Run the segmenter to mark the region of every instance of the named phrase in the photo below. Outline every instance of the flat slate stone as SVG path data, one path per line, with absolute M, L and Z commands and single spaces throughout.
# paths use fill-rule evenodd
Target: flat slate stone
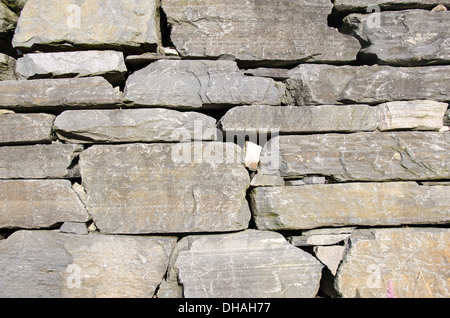
M 263 230 L 280 230 L 309 229 L 322 227 L 349 226 L 355 225 L 362 226 L 390 226 L 408 224 L 447 224 L 450 219 L 450 205 L 447 199 L 450 194 L 450 188 L 446 186 L 420 186 L 413 182 L 389 182 L 387 183 L 360 183 L 312 185 L 297 187 L 261 187 L 253 189 L 250 196 L 252 210 L 257 228 Z
M 327 19 L 332 10 L 332 3 L 327 0 L 318 0 L 313 2 L 306 0 L 281 0 L 274 2 L 270 0 L 253 0 L 249 1 L 229 0 L 225 2 L 216 0 L 185 1 L 167 0 L 162 4 L 171 28 L 171 39 L 182 56 L 192 57 L 215 58 L 223 56 L 231 56 L 239 61 L 254 62 L 261 64 L 280 65 L 302 62 L 311 62 L 344 63 L 356 60 L 356 56 L 360 48 L 358 41 L 351 37 L 340 33 L 336 29 L 328 27 Z
M 442 180 L 450 178 L 450 159 L 448 155 L 450 151 L 450 134 L 435 132 L 388 132 L 382 133 L 326 134 L 302 136 L 280 136 L 272 139 L 264 146 L 261 157 L 260 168 L 260 173 L 280 175 L 285 178 L 292 179 L 310 175 L 330 176 L 339 181 L 384 181 L 407 180 Z
M 34 114 L 12 113 L 7 113 L 5 114 L 0 114 L 0 145 L 24 144 L 43 143 L 50 143 L 53 138 L 52 128 L 55 117 L 54 115 L 40 113 Z
M 291 76 L 287 83 L 287 87 L 292 95 L 292 103 L 298 105 L 322 105 L 343 103 L 360 104 L 376 104 L 400 100 L 417 100 L 450 101 L 450 92 L 448 88 L 450 84 L 450 66 L 402 67 L 378 66 L 342 66 L 302 64 L 289 72 Z
M 73 164 L 74 160 L 83 150 L 83 146 L 58 143 L 47 145 L 11 146 L 0 147 L 0 179 L 23 179 L 64 178 L 76 178 L 80 176 L 77 164 Z
M 62 52 L 54 53 L 30 53 L 17 60 L 16 72 L 18 77 L 22 79 L 52 78 L 75 77 L 101 76 L 108 80 L 111 84 L 116 85 L 120 84 L 125 81 L 125 75 L 127 71 L 123 54 L 122 52 L 112 51 L 96 51 L 91 51 Z
M 109 110 L 73 110 L 65 111 L 57 117 L 54 126 L 54 130 L 60 140 L 73 143 L 107 143 L 140 142 L 172 142 L 198 140 L 215 140 L 216 134 L 216 120 L 209 116 L 194 112 L 181 112 L 168 109 L 156 108 L 154 109 L 131 109 Z
M 437 5 L 442 4 L 450 8 L 450 2 L 445 0 L 334 0 L 334 8 L 338 11 L 349 11 L 353 12 L 366 11 L 370 6 L 377 5 L 383 10 L 413 9 L 431 9 Z
M 130 75 L 127 81 L 124 93 L 124 101 L 139 106 L 161 106 L 182 109 L 195 109 L 207 107 L 222 108 L 231 105 L 253 104 L 272 105 L 280 105 L 284 94 L 284 85 L 267 78 L 245 76 L 234 61 L 160 60 Z
M 360 40 L 364 47 L 360 52 L 365 56 L 369 57 L 378 64 L 382 64 L 398 66 L 411 66 L 441 64 L 450 64 L 450 11 L 432 12 L 425 10 L 406 10 L 402 11 L 381 12 L 379 18 L 380 27 L 375 27 L 368 22 L 374 17 L 370 14 L 351 14 L 345 18 L 343 28 L 347 29 L 353 35 Z
M 89 1 L 57 0 L 29 0 L 21 13 L 13 40 L 13 46 L 25 52 L 36 50 L 47 51 L 52 50 L 85 49 L 83 48 L 95 49 L 99 48 L 123 50 L 136 53 L 149 50 L 155 50 L 160 41 L 159 0 L 93 0 Z
M 110 83 L 101 77 L 91 77 L 87 78 L 55 79 L 41 79 L 25 81 L 0 81 L 0 94 L 2 97 L 0 100 L 0 107 L 10 109 L 22 110 L 36 109 L 55 110 L 79 108 L 98 108 L 116 106 L 121 105 L 122 101 L 119 95 L 113 88 Z
M 9 287 L 0 290 L 0 297 L 53 298 L 151 298 L 166 272 L 170 254 L 176 243 L 177 237 L 151 237 L 61 234 L 57 231 L 18 231 L 0 243 L 0 285 Z
M 390 281 L 395 298 L 447 298 L 450 293 L 448 282 L 448 260 L 450 256 L 448 247 L 450 240 L 450 230 L 446 228 L 409 228 L 401 228 L 356 230 L 352 235 L 350 248 L 340 266 L 334 284 L 340 297 L 351 298 L 359 297 L 366 298 L 388 298 L 387 289 Z
M 82 179 L 87 195 L 86 205 L 96 225 L 102 233 L 126 234 L 196 232 L 220 232 L 247 229 L 250 218 L 250 211 L 245 197 L 250 181 L 249 175 L 242 163 L 241 149 L 236 144 L 215 142 L 195 143 L 161 144 L 95 145 L 81 153 L 80 166 Z
M 212 235 L 187 236 L 178 243 L 174 253 L 177 257 L 171 268 L 178 273 L 178 280 L 183 285 L 184 297 L 191 298 L 310 298 L 315 296 L 318 291 L 321 274 L 322 264 L 309 254 L 289 244 L 281 234 L 254 230 L 247 230 L 239 233 Z
M 49 228 L 59 223 L 68 222 L 87 222 L 90 217 L 81 201 L 71 187 L 71 182 L 68 180 L 0 180 L 0 228 L 25 228 L 29 229 L 44 228 Z

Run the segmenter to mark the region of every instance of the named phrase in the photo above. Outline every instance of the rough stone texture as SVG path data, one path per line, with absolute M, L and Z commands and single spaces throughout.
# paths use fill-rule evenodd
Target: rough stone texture
M 414 100 L 425 99 L 437 101 L 450 101 L 450 93 L 448 89 L 450 85 L 450 66 L 404 67 L 376 66 L 347 66 L 315 65 L 303 64 L 290 71 L 291 76 L 287 83 L 287 88 L 292 94 L 293 102 L 300 105 L 336 104 L 340 102 L 351 103 L 376 104 L 398 100 Z
M 334 285 L 341 296 L 346 297 L 355 297 L 386 298 L 388 280 L 392 282 L 395 296 L 399 298 L 422 298 L 426 297 L 439 298 L 447 298 L 450 293 L 448 282 L 448 269 L 450 234 L 449 229 L 439 228 L 399 228 L 397 229 L 381 229 L 359 230 L 354 232 L 351 239 L 351 246 L 338 270 L 337 278 Z
M 450 188 L 445 186 L 420 186 L 413 182 L 390 182 L 388 183 L 357 183 L 313 185 L 297 187 L 262 187 L 253 189 L 251 193 L 251 206 L 257 228 L 263 230 L 309 229 L 330 226 L 347 226 L 351 225 L 372 226 L 412 224 L 444 224 L 450 222 L 450 206 L 447 199 L 450 194 Z
M 273 105 L 279 105 L 284 94 L 284 86 L 268 78 L 246 77 L 233 61 L 207 61 L 185 60 L 160 60 L 139 71 L 135 72 L 128 78 L 125 89 L 124 101 L 143 106 L 161 106 L 188 109 L 193 109 L 211 106 L 252 104 Z
M 379 105 L 380 109 L 380 121 L 378 129 L 382 131 L 406 129 L 419 130 L 439 130 L 443 127 L 443 123 L 442 119 L 447 109 L 448 104 L 431 101 L 404 101 L 390 102 Z
M 93 77 L 89 78 L 61 79 L 44 79 L 25 81 L 0 81 L 0 94 L 2 97 L 0 100 L 0 107 L 11 109 L 23 110 L 34 109 L 57 109 L 84 108 L 90 108 L 116 106 L 121 104 L 121 99 L 110 84 L 103 77 Z
M 444 124 L 446 125 L 450 125 L 450 109 L 448 109 L 445 114 L 444 119 Z
M 83 149 L 82 145 L 75 145 L 56 143 L 48 145 L 12 146 L 0 147 L 0 179 L 24 179 L 28 178 L 32 179 L 53 178 L 75 178 L 80 176 L 78 166 L 72 162 L 78 156 Z
M 18 14 L 20 14 L 21 11 L 28 0 L 1 0 L 2 4 L 3 3 L 14 12 Z
M 188 232 L 219 232 L 246 229 L 250 218 L 250 212 L 245 196 L 250 182 L 248 174 L 242 164 L 242 156 L 240 148 L 233 144 L 213 142 L 199 143 L 161 144 L 138 144 L 107 146 L 94 146 L 84 151 L 81 155 L 80 166 L 83 182 L 87 195 L 87 207 L 100 231 L 104 233 L 165 233 Z
M 61 50 L 75 48 L 110 48 L 136 52 L 153 49 L 160 43 L 159 0 L 93 0 L 89 1 L 79 0 L 29 0 L 21 13 L 13 40 L 13 46 L 23 51 L 29 51 L 38 49 L 52 50 L 57 49 Z
M 225 55 L 230 55 L 241 61 L 272 61 L 280 64 L 303 61 L 315 62 L 343 63 L 355 60 L 360 47 L 358 42 L 354 39 L 341 33 L 327 25 L 327 18 L 332 9 L 332 3 L 327 0 L 310 1 L 304 0 L 295 1 L 281 0 L 275 3 L 270 0 L 254 0 L 243 2 L 239 0 L 218 1 L 192 0 L 182 2 L 175 0 L 165 0 L 162 5 L 172 27 L 171 38 L 175 46 L 182 56 L 197 57 L 219 57 Z
M 18 17 L 18 15 L 14 12 L 6 5 L 2 2 L 0 4 L 0 34 L 11 33 L 13 33 L 17 23 Z
M 450 11 L 432 12 L 424 10 L 408 10 L 396 12 L 384 12 L 380 13 L 379 19 L 380 27 L 374 27 L 369 21 L 374 18 L 369 14 L 351 14 L 344 19 L 344 28 L 351 30 L 351 34 L 358 38 L 363 45 L 362 53 L 375 60 L 378 64 L 382 64 L 402 66 L 411 66 L 437 64 L 450 64 Z
M 314 297 L 318 290 L 321 274 L 322 264 L 309 254 L 288 244 L 283 236 L 277 233 L 249 230 L 233 234 L 188 236 L 180 241 L 176 247 L 177 257 L 173 265 L 178 274 L 178 280 L 183 286 L 185 298 L 275 298 L 284 297 L 303 298 Z
M 130 297 L 135 298 L 152 297 L 166 271 L 170 255 L 176 241 L 174 237 L 137 237 L 94 235 L 77 235 L 61 234 L 56 231 L 18 231 L 0 243 L 0 282 L 2 286 L 9 286 L 0 290 L 0 297 L 58 298 L 63 297 L 71 298 L 76 297 L 88 298 L 97 297 Z
M 341 261 L 342 261 L 346 248 L 345 246 L 340 246 L 336 245 L 334 246 L 315 246 L 313 249 L 315 255 L 330 271 L 332 275 L 336 275 L 337 270 Z
M 450 7 L 450 2 L 445 0 L 380 0 L 334 0 L 334 8 L 339 11 L 366 11 L 368 7 L 375 5 L 379 6 L 382 10 L 403 9 L 430 9 L 440 4 Z
M 79 51 L 75 52 L 47 53 L 30 53 L 17 60 L 16 72 L 19 78 L 25 79 L 73 77 L 102 76 L 114 85 L 124 82 L 127 70 L 122 52 L 110 51 Z
M 302 236 L 293 236 L 288 238 L 288 241 L 295 246 L 325 246 L 334 245 L 347 240 L 350 236 L 355 227 L 344 227 L 342 228 L 321 229 L 317 229 L 306 231 L 302 231 Z
M 417 180 L 449 179 L 450 175 L 450 159 L 448 155 L 450 151 L 450 134 L 435 132 L 387 132 L 379 133 L 329 134 L 302 136 L 280 136 L 272 139 L 264 146 L 261 157 L 260 168 L 262 174 L 278 174 L 285 178 L 297 178 L 307 175 L 316 175 L 331 176 L 338 181 L 358 181 Z
M 224 131 L 237 132 L 250 132 L 269 131 L 272 129 L 278 129 L 280 133 L 293 133 L 336 132 L 373 131 L 377 128 L 379 115 L 377 107 L 373 107 L 366 105 L 333 105 L 311 106 L 279 106 L 242 106 L 231 108 L 220 121 L 221 126 Z
M 55 117 L 54 115 L 46 114 L 29 114 L 9 113 L 7 114 L 0 114 L 0 145 L 17 144 L 46 143 L 50 143 L 53 137 L 52 130 L 53 124 Z
M 59 139 L 70 142 L 77 143 L 106 143 L 129 142 L 174 142 L 182 140 L 186 141 L 195 140 L 215 140 L 216 132 L 216 119 L 199 113 L 191 112 L 179 112 L 174 110 L 164 109 L 125 109 L 123 110 L 80 110 L 66 111 L 57 117 L 54 125 L 54 129 Z
M 244 162 L 245 167 L 249 169 L 251 171 L 256 171 L 259 163 L 260 156 L 261 150 L 262 152 L 262 147 L 252 142 L 247 141 L 243 150 Z
M 0 54 L 0 81 L 11 80 L 16 80 L 15 68 L 16 64 L 16 60 L 13 58 L 5 54 L 1 53 Z
M 37 228 L 50 227 L 63 222 L 84 222 L 89 221 L 90 217 L 76 194 L 71 188 L 71 184 L 69 180 L 0 180 L 0 228 Z

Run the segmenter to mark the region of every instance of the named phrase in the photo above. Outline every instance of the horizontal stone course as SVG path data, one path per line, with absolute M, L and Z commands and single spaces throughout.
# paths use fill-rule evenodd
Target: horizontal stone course
M 7 114 L 0 114 L 0 145 L 24 144 L 43 143 L 50 143 L 53 138 L 53 134 L 52 129 L 55 116 L 53 115 L 41 113 L 37 114 L 5 113 Z

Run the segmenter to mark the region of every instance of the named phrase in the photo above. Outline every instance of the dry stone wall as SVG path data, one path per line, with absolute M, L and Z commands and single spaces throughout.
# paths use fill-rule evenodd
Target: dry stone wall
M 448 274 L 450 267 L 450 111 L 450 2 L 435 0 L 394 1 L 300 0 L 296 1 L 110 0 L 1 0 L 0 5 L 0 297 L 134 297 L 185 298 L 408 297 L 450 297 Z

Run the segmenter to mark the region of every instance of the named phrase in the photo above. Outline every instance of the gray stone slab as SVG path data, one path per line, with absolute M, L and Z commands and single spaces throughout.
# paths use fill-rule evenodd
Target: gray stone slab
M 10 113 L 5 114 L 0 114 L 0 145 L 24 144 L 43 143 L 50 143 L 53 138 L 52 128 L 55 117 L 54 115 L 40 113 L 34 114 Z

